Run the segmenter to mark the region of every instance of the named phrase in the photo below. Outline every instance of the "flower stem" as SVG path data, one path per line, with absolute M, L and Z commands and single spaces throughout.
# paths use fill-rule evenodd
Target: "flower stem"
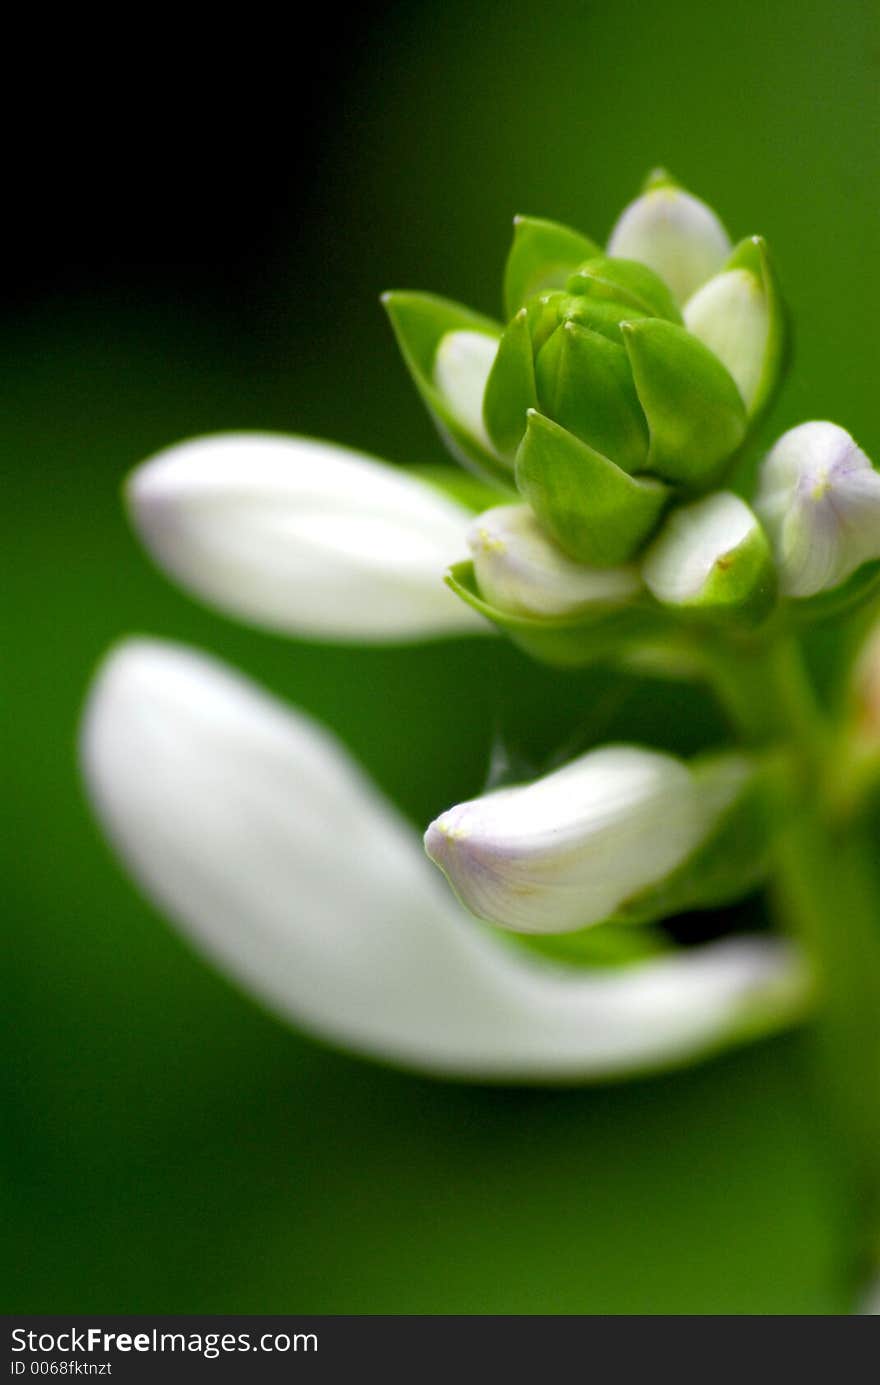
M 771 644 L 709 646 L 704 652 L 717 694 L 743 738 L 752 743 L 782 745 L 788 750 L 792 769 L 784 806 L 785 821 L 775 850 L 772 891 L 783 923 L 802 945 L 813 964 L 819 986 L 820 1008 L 816 1030 L 817 1066 L 825 1108 L 837 1125 L 846 1158 L 860 1242 L 853 1273 L 864 1274 L 868 1259 L 880 1257 L 880 878 L 877 871 L 877 853 L 862 822 L 841 817 L 836 790 L 835 737 L 818 703 L 796 640 L 782 637 Z

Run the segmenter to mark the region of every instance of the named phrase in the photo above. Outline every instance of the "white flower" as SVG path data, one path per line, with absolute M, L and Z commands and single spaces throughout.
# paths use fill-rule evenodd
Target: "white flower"
M 473 521 L 467 536 L 480 593 L 500 611 L 548 617 L 570 615 L 592 607 L 618 604 L 636 593 L 641 585 L 634 567 L 591 568 L 570 559 L 546 536 L 528 505 L 496 506 Z
M 486 386 L 499 346 L 498 339 L 475 330 L 458 330 L 444 334 L 438 346 L 434 361 L 434 382 L 445 403 L 463 428 L 489 452 L 494 455 L 495 451 L 485 427 L 483 416 L 483 405 Z
M 721 269 L 732 248 L 727 232 L 711 208 L 691 194 L 673 186 L 659 186 L 649 190 L 624 209 L 611 234 L 608 244 L 608 253 L 615 257 L 639 261 L 650 267 L 667 283 L 680 305 L 684 305 L 694 292 Z
M 133 640 L 109 656 L 93 687 L 83 727 L 82 756 L 89 793 L 105 829 L 142 887 L 213 960 L 279 1013 L 319 1036 L 417 1069 L 492 1079 L 572 1080 L 675 1064 L 757 1025 L 781 1021 L 799 1007 L 803 978 L 786 947 L 767 939 L 741 938 L 699 947 L 599 975 L 559 970 L 515 955 L 507 945 L 483 934 L 457 906 L 418 848 L 414 836 L 328 735 L 203 655 L 157 642 Z
M 532 784 L 498 790 L 451 808 L 430 825 L 425 838 L 427 853 L 441 868 L 464 904 L 479 916 L 520 933 L 558 933 L 606 921 L 630 897 L 667 876 L 687 859 L 712 824 L 692 771 L 672 756 L 631 746 L 608 746 L 588 753 Z
M 755 507 L 773 543 L 782 589 L 791 597 L 808 597 L 838 586 L 866 561 L 880 558 L 880 477 L 865 454 L 844 429 L 829 422 L 806 422 L 786 432 L 763 461 Z
M 186 588 L 228 612 L 273 629 L 337 640 L 394 641 L 487 630 L 484 622 L 443 586 L 443 569 L 464 555 L 471 513 L 406 472 L 334 444 L 262 434 L 230 434 L 202 438 L 172 447 L 137 468 L 127 484 L 127 497 L 134 524 L 155 561 Z

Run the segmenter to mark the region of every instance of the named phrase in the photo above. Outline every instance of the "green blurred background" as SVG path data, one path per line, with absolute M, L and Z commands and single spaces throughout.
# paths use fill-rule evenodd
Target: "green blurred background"
M 807 1039 L 794 1035 L 669 1078 L 608 1089 L 542 1093 L 458 1087 L 416 1079 L 323 1049 L 287 1030 L 200 962 L 130 886 L 94 830 L 78 784 L 73 740 L 87 678 L 106 645 L 132 629 L 212 648 L 333 726 L 417 823 L 479 786 L 495 733 L 538 757 L 584 724 L 591 737 L 626 733 L 688 750 L 720 733 L 715 710 L 685 690 L 667 695 L 608 676 L 550 678 L 504 647 L 456 644 L 393 652 L 323 649 L 244 630 L 191 604 L 151 569 L 127 531 L 117 493 L 126 470 L 161 445 L 204 431 L 250 426 L 326 435 L 400 461 L 440 460 L 440 447 L 399 363 L 376 297 L 383 287 L 427 287 L 494 313 L 512 213 L 546 214 L 602 236 L 649 166 L 661 162 L 718 207 L 735 236 L 761 230 L 773 243 L 798 324 L 797 362 L 771 428 L 818 416 L 842 422 L 879 457 L 875 336 L 880 294 L 876 5 L 869 3 L 631 4 L 427 3 L 368 7 L 347 27 L 328 15 L 307 51 L 280 54 L 268 30 L 215 66 L 213 50 L 159 57 L 148 86 L 122 68 L 62 91 L 52 148 L 27 157 L 35 195 L 22 196 L 2 322 L 2 444 L 11 495 L 2 550 L 10 566 L 5 717 L 10 753 L 6 931 L 5 1307 L 8 1311 L 809 1314 L 845 1312 L 846 1207 L 831 1142 L 811 1085 Z

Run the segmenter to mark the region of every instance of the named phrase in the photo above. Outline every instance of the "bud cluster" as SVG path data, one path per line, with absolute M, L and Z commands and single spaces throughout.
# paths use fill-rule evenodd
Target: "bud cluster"
M 809 598 L 837 586 L 880 555 L 880 477 L 846 432 L 829 423 L 808 423 L 785 434 L 765 460 L 753 509 L 732 490 L 721 489 L 774 398 L 786 364 L 788 335 L 785 309 L 766 242 L 754 235 L 733 246 L 716 213 L 661 171 L 651 175 L 641 195 L 620 216 L 604 249 L 579 232 L 548 221 L 518 216 L 504 275 L 505 326 L 430 294 L 392 292 L 383 298 L 413 379 L 455 457 L 497 487 L 498 503 L 474 522 L 470 536 L 471 564 L 458 564 L 448 580 L 456 592 L 539 656 L 558 662 L 583 662 L 594 656 L 593 625 L 626 608 L 633 631 L 690 616 L 757 624 L 784 598 Z M 570 631 L 542 646 L 539 625 Z

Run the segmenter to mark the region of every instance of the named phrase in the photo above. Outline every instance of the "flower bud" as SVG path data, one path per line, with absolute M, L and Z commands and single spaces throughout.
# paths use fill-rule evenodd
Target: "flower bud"
M 444 590 L 440 575 L 464 550 L 470 511 L 412 474 L 332 443 L 262 434 L 220 434 L 171 447 L 138 467 L 127 482 L 126 497 L 133 524 L 155 562 L 183 587 L 223 611 L 268 628 L 319 639 L 387 642 L 464 632 L 461 609 Z
M 500 325 L 451 301 L 428 294 L 393 291 L 382 297 L 408 370 L 444 442 L 456 460 L 477 473 L 509 485 L 512 462 L 504 460 L 493 447 L 485 431 L 482 408 L 484 391 L 501 334 Z
M 536 363 L 536 382 L 540 410 L 626 471 L 632 472 L 644 467 L 648 451 L 648 435 L 625 349 L 602 334 L 567 320 L 553 334 L 539 352 Z
M 750 418 L 768 406 L 778 384 L 784 362 L 786 342 L 786 315 L 765 242 L 759 237 L 751 237 L 738 246 L 721 272 L 702 286 L 685 305 L 684 318 L 688 330 L 710 349 L 727 368 L 737 385 Z
M 846 430 L 830 422 L 808 422 L 791 429 L 779 439 L 762 464 L 755 506 L 773 544 L 782 590 L 791 597 L 806 598 L 837 587 L 866 562 L 880 558 L 880 475 Z
M 596 607 L 608 607 L 625 601 L 639 590 L 638 576 L 633 568 L 590 568 L 572 561 L 545 536 L 528 505 L 499 506 L 478 517 L 467 535 L 480 594 L 499 611 L 535 616 L 568 616 Z
M 722 490 L 673 512 L 647 551 L 641 568 L 645 584 L 655 597 L 664 604 L 706 611 L 731 611 L 755 620 L 765 616 L 774 599 L 776 583 L 770 545 L 753 511 L 736 495 Z
M 569 294 L 598 301 L 613 301 L 647 316 L 664 318 L 681 325 L 682 316 L 666 283 L 645 264 L 632 260 L 601 256 L 585 263 L 569 278 L 566 287 Z
M 624 338 L 639 400 L 648 424 L 650 443 L 645 468 L 667 480 L 704 489 L 717 480 L 723 468 L 746 436 L 747 422 L 743 403 L 732 377 L 715 355 L 685 329 L 659 319 L 644 319 L 623 324 Z
M 655 528 L 670 493 L 667 487 L 653 478 L 629 476 L 614 463 L 535 410 L 528 413 L 528 427 L 516 459 L 516 481 L 521 494 L 528 500 L 542 525 L 572 559 L 600 567 L 622 563 L 631 558 Z
M 679 305 L 683 305 L 699 287 L 720 270 L 731 249 L 729 237 L 715 213 L 704 203 L 679 187 L 666 183 L 652 186 L 624 210 L 613 229 L 608 244 L 608 255 L 638 261 L 654 270 L 667 284 Z
M 695 849 L 707 828 L 695 779 L 684 764 L 670 756 L 630 746 L 612 746 L 593 751 L 530 785 L 503 789 L 459 805 L 442 814 L 429 828 L 425 838 L 427 853 L 443 871 L 461 900 L 474 914 L 510 929 L 528 933 L 557 933 L 573 931 L 608 919 L 631 897 L 674 872 Z
M 504 272 L 504 299 L 507 319 L 513 317 L 522 306 L 535 296 L 564 286 L 569 276 L 579 264 L 600 254 L 599 247 L 585 236 L 569 227 L 546 220 L 517 215 L 514 219 L 514 237 Z

